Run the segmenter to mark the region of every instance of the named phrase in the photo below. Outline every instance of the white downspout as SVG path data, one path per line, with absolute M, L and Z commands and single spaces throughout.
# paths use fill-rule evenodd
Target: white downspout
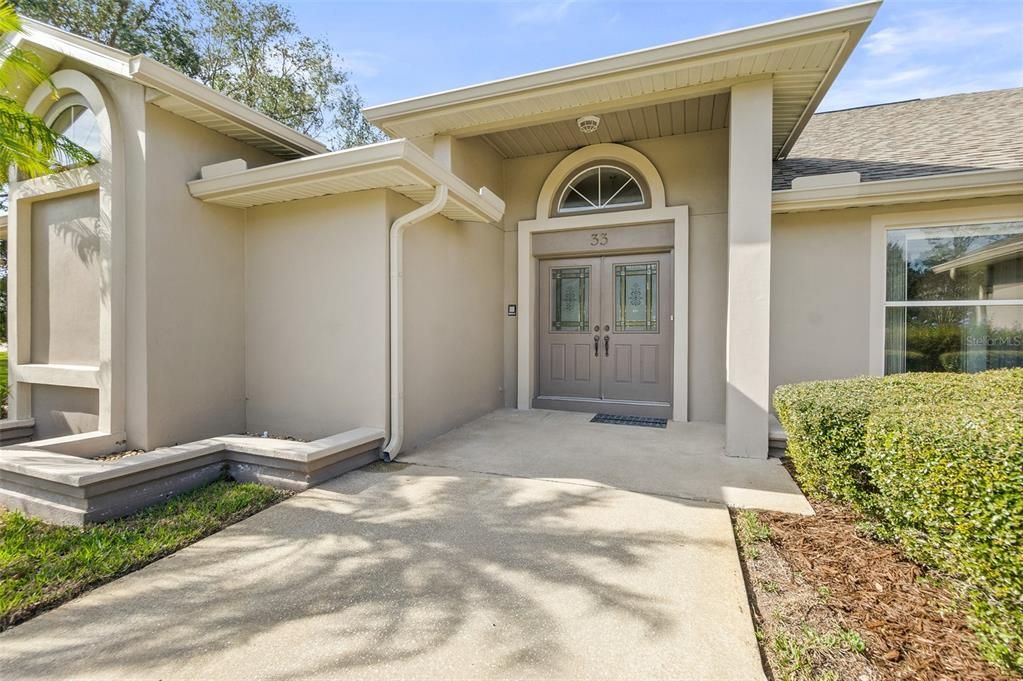
M 390 227 L 390 251 L 389 256 L 390 278 L 390 321 L 389 332 L 390 396 L 390 430 L 388 439 L 382 450 L 383 459 L 389 462 L 395 460 L 403 445 L 404 433 L 404 391 L 403 368 L 404 343 L 403 320 L 403 233 L 406 228 L 438 213 L 443 209 L 448 197 L 448 186 L 441 184 L 436 187 L 433 199 L 428 203 L 396 219 Z

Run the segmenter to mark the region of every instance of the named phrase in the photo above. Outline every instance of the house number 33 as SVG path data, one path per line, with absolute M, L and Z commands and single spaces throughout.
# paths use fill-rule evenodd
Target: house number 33
M 590 246 L 604 246 L 608 244 L 608 238 L 607 233 L 599 232 L 601 233 L 591 233 L 591 237 Z

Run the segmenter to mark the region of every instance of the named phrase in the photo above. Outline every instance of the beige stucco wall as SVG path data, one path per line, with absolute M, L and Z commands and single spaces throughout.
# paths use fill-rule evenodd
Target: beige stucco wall
M 722 422 L 724 415 L 725 367 L 724 363 L 727 256 L 727 202 L 728 138 L 727 129 L 632 142 L 627 145 L 646 155 L 658 170 L 664 182 L 668 206 L 688 205 L 690 213 L 689 342 L 689 420 Z M 535 218 L 536 204 L 541 185 L 553 169 L 569 152 L 505 160 L 503 169 L 504 197 L 507 209 L 503 225 L 506 231 L 503 276 L 506 303 L 516 302 L 517 278 L 516 253 L 516 234 L 518 221 Z M 506 317 L 503 325 L 505 341 L 504 362 L 505 385 L 515 385 L 516 365 L 516 319 Z M 515 406 L 515 395 L 506 390 L 505 406 Z
M 433 437 L 503 405 L 503 386 L 516 384 L 502 382 L 504 343 L 501 323 L 504 313 L 502 271 L 503 231 L 492 225 L 453 222 L 440 215 L 406 229 L 404 245 L 405 449 L 411 449 Z M 388 194 L 388 213 L 391 220 L 417 207 L 414 203 L 394 193 Z
M 99 259 L 98 213 L 99 209 L 97 192 L 93 190 L 77 194 L 34 202 L 31 211 L 31 333 L 30 362 L 37 364 L 63 364 L 98 366 L 100 322 L 101 288 L 107 286 Z M 36 422 L 35 438 L 45 438 L 94 431 L 98 422 L 98 391 L 91 389 L 43 385 L 34 385 L 31 394 L 31 410 Z
M 97 366 L 99 362 L 99 318 L 103 269 L 100 262 L 98 222 L 99 208 L 97 192 L 93 191 L 34 202 L 31 211 L 31 338 L 30 361 L 35 364 L 68 364 Z
M 128 324 L 145 323 L 147 341 L 146 376 L 129 375 L 129 381 L 146 380 L 147 416 L 145 446 L 154 447 L 242 430 L 245 425 L 245 344 L 244 340 L 245 270 L 245 211 L 203 203 L 190 196 L 185 182 L 196 178 L 202 165 L 243 157 L 253 166 L 270 162 L 274 157 L 148 104 L 146 108 L 146 141 L 145 320 L 131 319 Z
M 920 213 L 923 217 L 927 211 L 969 209 L 1011 203 L 1012 199 L 997 198 L 967 201 L 951 201 L 881 207 L 774 215 L 772 234 L 771 339 L 771 390 L 783 384 L 809 380 L 843 378 L 870 373 L 871 249 L 873 217 L 889 214 Z M 1015 200 L 1023 213 L 1023 201 Z
M 467 138 L 465 139 L 453 139 L 451 143 L 451 170 L 475 189 L 486 187 L 502 197 L 504 190 L 504 159 L 488 144 L 480 138 Z
M 386 192 L 378 190 L 259 207 L 248 210 L 244 249 L 245 275 L 244 333 L 237 338 L 244 343 L 246 426 L 250 432 L 270 431 L 313 439 L 360 426 L 386 428 L 388 410 L 387 337 L 387 245 Z
M 99 394 L 97 390 L 84 388 L 43 385 L 33 385 L 31 395 L 32 413 L 35 420 L 34 438 L 41 439 L 95 431 L 98 424 L 99 405 L 98 400 Z

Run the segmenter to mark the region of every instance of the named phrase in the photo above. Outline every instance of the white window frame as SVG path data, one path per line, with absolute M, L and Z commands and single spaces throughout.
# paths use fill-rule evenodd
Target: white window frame
M 890 307 L 966 306 L 987 305 L 1023 305 L 1023 300 L 1010 299 L 1000 300 L 918 301 L 888 301 L 886 293 L 888 231 L 892 230 L 955 227 L 1019 221 L 1023 221 L 1023 202 L 1011 203 L 874 215 L 871 221 L 870 310 L 870 331 L 869 366 L 870 374 L 882 376 L 885 370 L 886 310 Z
M 647 194 L 642 183 L 635 173 L 624 167 L 608 163 L 598 163 L 581 168 L 571 176 L 560 193 L 554 211 L 554 215 L 566 215 L 584 213 L 601 212 L 643 207 L 647 205 Z M 625 183 L 610 197 L 599 205 L 594 204 L 590 199 L 577 190 L 574 185 L 580 177 L 594 170 L 598 170 L 598 202 L 601 198 L 600 183 L 601 170 L 610 169 L 623 173 L 628 176 L 630 180 Z M 612 199 L 628 186 L 630 181 L 636 185 L 640 193 L 640 200 L 627 203 L 609 204 Z M 564 203 L 569 191 L 573 191 L 590 205 L 570 208 L 564 207 Z
M 65 111 L 73 106 L 79 106 L 84 108 L 91 112 L 95 117 L 96 115 L 86 98 L 79 93 L 75 92 L 60 97 L 47 112 L 43 119 L 47 126 L 52 129 L 54 123 L 59 116 Z M 102 149 L 96 151 L 88 150 L 99 160 L 102 153 Z M 57 172 L 62 169 L 61 165 L 55 168 Z

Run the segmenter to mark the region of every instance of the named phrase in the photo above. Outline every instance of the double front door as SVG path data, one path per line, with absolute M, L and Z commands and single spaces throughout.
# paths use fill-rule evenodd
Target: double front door
M 540 261 L 538 320 L 539 391 L 534 407 L 666 418 L 671 417 L 672 338 L 671 259 L 668 253 L 563 259 Z

